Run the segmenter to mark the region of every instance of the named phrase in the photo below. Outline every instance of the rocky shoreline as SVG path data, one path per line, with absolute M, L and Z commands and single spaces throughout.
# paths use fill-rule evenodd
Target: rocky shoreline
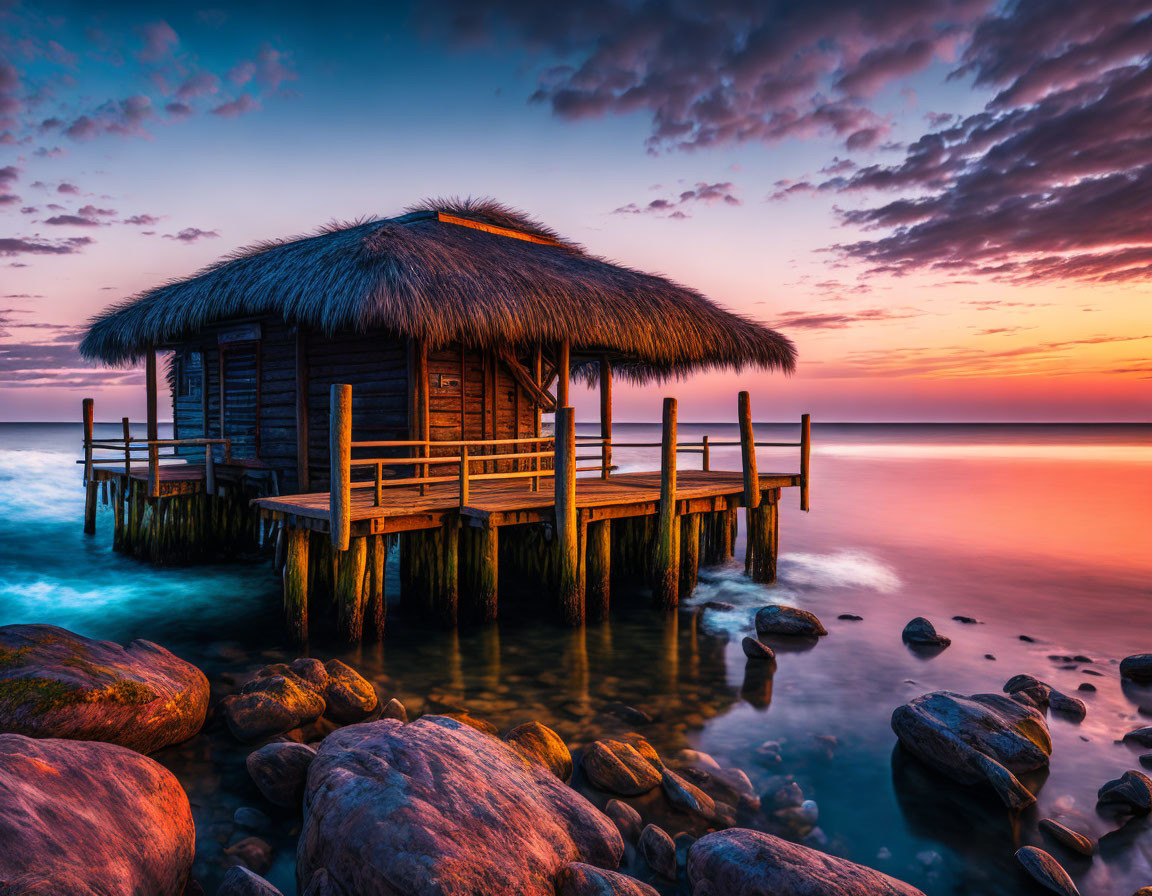
M 307 895 L 529 893 L 575 896 L 672 892 L 693 894 L 915 894 L 921 891 L 883 873 L 826 853 L 819 808 L 787 773 L 756 777 L 692 749 L 663 757 L 637 729 L 652 721 L 642 709 L 624 705 L 604 707 L 605 731 L 571 747 L 557 731 L 531 718 L 503 731 L 467 709 L 427 699 L 417 715 L 342 661 L 303 657 L 264 666 L 211 701 L 205 674 L 149 641 L 121 646 L 85 638 L 52 626 L 0 626 L 0 841 L 18 847 L 0 852 L 0 877 L 6 896 L 47 892 L 193 894 L 204 892 L 192 869 L 208 850 L 226 871 L 216 892 L 225 896 L 281 893 L 265 877 L 274 858 L 267 831 L 278 828 L 294 838 L 296 891 Z M 1030 780 L 1051 758 L 1047 712 L 1077 721 L 1086 716 L 1086 704 L 1030 675 L 1009 678 L 1002 694 L 926 693 L 896 708 L 891 722 L 899 747 L 935 773 L 975 787 L 979 800 L 1015 813 L 1036 801 Z M 162 764 L 164 747 L 207 735 L 230 738 L 244 774 L 265 803 L 239 807 L 226 832 L 194 830 L 188 794 Z M 781 605 L 761 608 L 742 647 L 751 677 L 772 681 L 777 651 L 818 643 L 828 632 L 814 614 Z M 1023 871 L 1052 892 L 1077 893 L 1062 862 L 1090 860 L 1096 845 L 1072 823 L 1043 817 L 1036 826 L 1052 850 L 1027 845 L 1015 853 Z M 1135 768 L 1099 786 L 1100 812 L 1122 821 L 1152 811 L 1152 779 Z M 920 617 L 904 630 L 909 649 L 944 649 L 951 642 Z M 1119 665 L 1125 681 L 1152 682 L 1152 655 L 1135 655 Z M 1152 746 L 1152 727 L 1117 733 L 1128 744 Z M 758 753 L 767 766 L 781 763 L 780 746 L 768 741 Z

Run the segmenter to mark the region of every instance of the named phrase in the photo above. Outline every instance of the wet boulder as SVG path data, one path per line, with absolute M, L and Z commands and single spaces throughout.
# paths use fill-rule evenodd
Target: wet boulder
M 263 878 L 242 865 L 233 865 L 225 875 L 215 896 L 283 896 L 280 890 Z
M 743 652 L 748 659 L 757 661 L 774 662 L 775 658 L 774 651 L 757 638 L 747 636 L 743 638 L 741 645 Z
M 755 618 L 755 626 L 758 634 L 810 637 L 820 637 L 828 633 L 818 618 L 810 612 L 801 609 L 780 605 L 768 605 L 757 611 Z
M 258 740 L 285 732 L 314 721 L 322 715 L 325 709 L 325 702 L 319 694 L 295 675 L 289 676 L 277 674 L 253 679 L 243 686 L 238 694 L 224 698 L 220 705 L 229 729 L 236 738 L 245 742 Z
M 194 736 L 202 727 L 207 711 L 209 691 L 207 679 L 199 669 L 152 642 L 137 639 L 124 647 L 113 642 L 93 640 L 52 625 L 11 625 L 0 627 L 0 731 L 35 737 L 106 741 L 146 754 Z
M 555 880 L 566 865 L 575 861 L 603 868 L 618 868 L 625 846 L 613 822 L 541 764 L 526 759 L 506 743 L 447 717 L 425 716 L 407 725 L 391 719 L 352 725 L 326 737 L 309 772 L 297 858 L 297 883 L 304 893 L 319 875 L 336 892 L 453 896 L 477 893 L 517 893 L 526 896 L 553 896 Z
M 644 755 L 632 744 L 616 740 L 601 740 L 588 745 L 583 751 L 582 766 L 590 782 L 601 790 L 625 796 L 636 796 L 650 791 L 660 783 L 661 775 L 658 766 L 652 762 L 651 758 Z
M 603 811 L 616 825 L 624 840 L 635 843 L 639 837 L 643 827 L 642 817 L 637 810 L 630 805 L 617 799 L 610 799 L 605 806 Z
M 286 808 L 299 808 L 303 796 L 308 770 L 316 755 L 316 748 L 310 745 L 291 742 L 275 742 L 264 745 L 247 756 L 246 766 L 250 776 L 264 797 L 274 804 Z
M 670 804 L 678 810 L 709 820 L 716 818 L 717 810 L 716 802 L 700 788 L 668 769 L 663 769 L 660 781 L 663 791 Z
M 323 692 L 326 707 L 324 712 L 330 719 L 346 724 L 364 721 L 378 707 L 378 697 L 372 684 L 353 669 L 338 659 L 334 659 L 323 665 L 329 677 Z
M 1046 888 L 1063 896 L 1079 896 L 1079 892 L 1067 873 L 1055 858 L 1045 851 L 1033 846 L 1024 846 L 1015 853 L 1015 857 L 1033 879 Z
M 1147 726 L 1127 732 L 1123 737 L 1123 741 L 1127 743 L 1133 743 L 1143 747 L 1152 747 L 1152 726 Z
M 916 888 L 869 868 L 787 841 L 766 833 L 739 827 L 703 836 L 688 849 L 687 876 L 694 896 L 762 896 L 766 894 L 805 896 L 924 896 Z
M 559 875 L 556 886 L 556 896 L 660 896 L 655 889 L 640 881 L 622 874 L 575 862 L 566 866 Z
M 902 632 L 902 639 L 904 643 L 914 646 L 948 647 L 951 643 L 951 639 L 939 634 L 931 621 L 923 617 L 916 617 L 907 623 Z
M 1000 694 L 965 696 L 945 690 L 922 695 L 893 711 L 891 725 L 903 747 L 927 765 L 962 783 L 988 783 L 1007 806 L 1016 809 L 1032 804 L 1036 799 L 1015 776 L 1047 765 L 1052 747 L 1045 719 L 1039 710 Z
M 188 799 L 175 777 L 158 763 L 130 749 L 108 743 L 53 739 L 32 739 L 16 734 L 2 734 L 0 740 L 0 889 L 7 896 L 66 894 L 70 896 L 104 896 L 146 893 L 150 896 L 180 896 L 187 881 L 195 851 L 195 832 Z
M 638 850 L 648 866 L 656 873 L 670 880 L 675 880 L 677 873 L 677 867 L 676 848 L 671 837 L 661 828 L 655 825 L 649 824 L 643 829 L 638 842 Z
M 1104 784 L 1098 792 L 1098 803 L 1114 805 L 1134 814 L 1148 814 L 1152 809 L 1152 778 L 1138 771 L 1128 770 L 1121 777 Z
M 516 749 L 525 758 L 538 763 L 551 771 L 562 781 L 568 781 L 572 775 L 573 765 L 571 753 L 561 737 L 550 728 L 538 722 L 534 721 L 517 726 L 504 734 L 504 740 Z
M 1121 661 L 1119 670 L 1122 678 L 1126 678 L 1138 683 L 1152 683 L 1152 653 L 1131 655 Z
M 1091 840 L 1087 837 L 1050 818 L 1042 818 L 1038 824 L 1040 830 L 1062 846 L 1081 855 L 1091 857 L 1094 853 L 1094 846 Z

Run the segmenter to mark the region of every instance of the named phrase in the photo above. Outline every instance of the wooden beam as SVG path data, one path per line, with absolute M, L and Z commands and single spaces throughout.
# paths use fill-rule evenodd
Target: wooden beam
M 351 505 L 350 488 L 351 407 L 352 386 L 344 384 L 332 384 L 330 392 L 330 428 L 329 451 L 330 461 L 329 508 L 332 547 L 339 551 L 349 550 Z
M 150 346 L 146 355 L 147 428 L 147 437 L 150 442 L 158 439 L 158 390 L 156 349 Z M 150 445 L 148 454 L 149 472 L 149 497 L 157 497 L 159 493 L 158 472 L 158 453 L 156 447 Z
M 84 434 L 84 474 L 85 496 L 84 522 L 83 530 L 85 534 L 94 534 L 96 526 L 97 500 L 97 492 L 98 484 L 93 477 L 92 450 L 94 419 L 94 399 L 85 397 L 82 402 L 82 407 Z
M 364 583 L 367 566 L 367 538 L 359 537 L 351 540 L 348 548 L 338 556 L 335 589 L 339 633 L 349 644 L 362 641 L 364 609 Z
M 677 403 L 675 398 L 668 397 L 664 398 L 661 454 L 661 493 L 657 524 L 657 529 L 653 560 L 653 599 L 658 608 L 671 609 L 677 605 L 679 590 L 679 522 L 676 515 L 676 484 Z
M 801 480 L 800 506 L 802 511 L 809 511 L 809 484 L 811 441 L 811 419 L 809 414 L 803 414 L 801 420 L 801 456 L 800 460 L 801 466 L 800 472 Z
M 307 332 L 301 324 L 296 330 L 295 357 L 296 436 L 298 492 L 310 492 L 309 451 L 309 392 L 310 382 Z
M 760 492 L 755 451 L 754 436 L 751 418 L 749 392 L 740 391 L 738 401 L 738 413 L 740 433 L 745 504 L 747 508 L 752 509 L 758 506 L 760 499 Z
M 601 356 L 599 362 L 600 414 L 601 438 L 606 441 L 602 441 L 602 478 L 609 479 L 611 463 L 612 414 L 612 394 L 611 367 L 609 359 L 605 356 Z
M 586 573 L 586 591 L 585 602 L 588 621 L 601 622 L 607 619 L 609 614 L 611 567 L 611 520 L 605 519 L 588 523 L 587 529 L 587 540 L 585 557 Z
M 524 368 L 510 352 L 502 348 L 499 352 L 500 358 L 519 385 L 534 399 L 538 408 L 546 412 L 554 412 L 556 407 L 556 400 L 538 385 L 539 374 L 534 375 Z
M 555 453 L 555 539 L 557 583 L 556 588 L 560 617 L 568 625 L 581 625 L 584 620 L 584 590 L 579 568 L 579 538 L 575 486 L 575 447 L 574 414 L 572 407 L 562 406 L 556 412 Z
M 556 403 L 558 408 L 569 407 L 570 357 L 570 344 L 567 339 L 558 344 L 556 365 L 557 377 Z
M 308 601 L 309 533 L 308 529 L 288 528 L 287 533 L 286 553 L 283 574 L 284 604 L 285 621 L 290 635 L 295 643 L 306 643 L 308 638 Z

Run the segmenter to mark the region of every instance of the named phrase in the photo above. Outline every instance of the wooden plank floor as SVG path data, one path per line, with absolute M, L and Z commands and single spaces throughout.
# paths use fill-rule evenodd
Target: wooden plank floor
M 195 482 L 202 481 L 205 477 L 205 469 L 203 465 L 183 464 L 170 464 L 158 466 L 158 477 L 161 482 Z M 94 478 L 98 481 L 105 479 L 110 479 L 124 476 L 125 470 L 124 465 L 100 465 L 93 468 Z M 148 480 L 148 463 L 132 464 L 130 472 L 131 478 L 135 480 Z
M 503 525 L 549 519 L 554 505 L 553 479 L 543 478 L 538 492 L 531 492 L 528 479 L 472 482 L 469 505 L 460 509 L 458 487 L 452 483 L 430 485 L 423 496 L 416 487 L 385 487 L 380 507 L 375 505 L 372 487 L 352 489 L 351 516 L 354 535 L 427 528 L 441 524 L 446 516 L 457 512 L 490 525 Z M 591 518 L 653 514 L 660 497 L 660 472 L 615 474 L 608 479 L 578 478 L 576 484 L 576 506 Z M 682 471 L 677 478 L 677 501 L 685 502 L 738 497 L 742 503 L 743 481 L 741 472 L 721 471 Z M 290 516 L 298 526 L 326 531 L 329 518 L 329 494 L 325 492 L 257 499 L 253 503 L 263 511 L 278 516 Z M 772 473 L 759 475 L 761 490 L 799 486 L 799 475 Z

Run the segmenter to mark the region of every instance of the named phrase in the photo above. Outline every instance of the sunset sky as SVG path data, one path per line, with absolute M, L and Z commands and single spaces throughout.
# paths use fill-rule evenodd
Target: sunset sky
M 419 4 L 305 3 L 18 3 L 0 2 L 0 420 L 78 419 L 81 397 L 94 395 L 98 420 L 143 411 L 142 375 L 90 367 L 74 351 L 79 327 L 101 308 L 259 240 L 308 232 L 332 220 L 388 216 L 428 195 L 489 195 L 523 209 L 600 255 L 672 277 L 791 336 L 801 353 L 796 376 L 714 375 L 646 390 L 618 389 L 618 418 L 658 419 L 661 394 L 679 395 L 682 420 L 731 420 L 737 388 L 750 388 L 757 419 L 790 419 L 807 410 L 819 421 L 1148 421 L 1152 405 L 1152 1 L 990 3 L 978 0 L 645 3 L 611 0 L 556 5 L 507 0 L 433 0 Z

